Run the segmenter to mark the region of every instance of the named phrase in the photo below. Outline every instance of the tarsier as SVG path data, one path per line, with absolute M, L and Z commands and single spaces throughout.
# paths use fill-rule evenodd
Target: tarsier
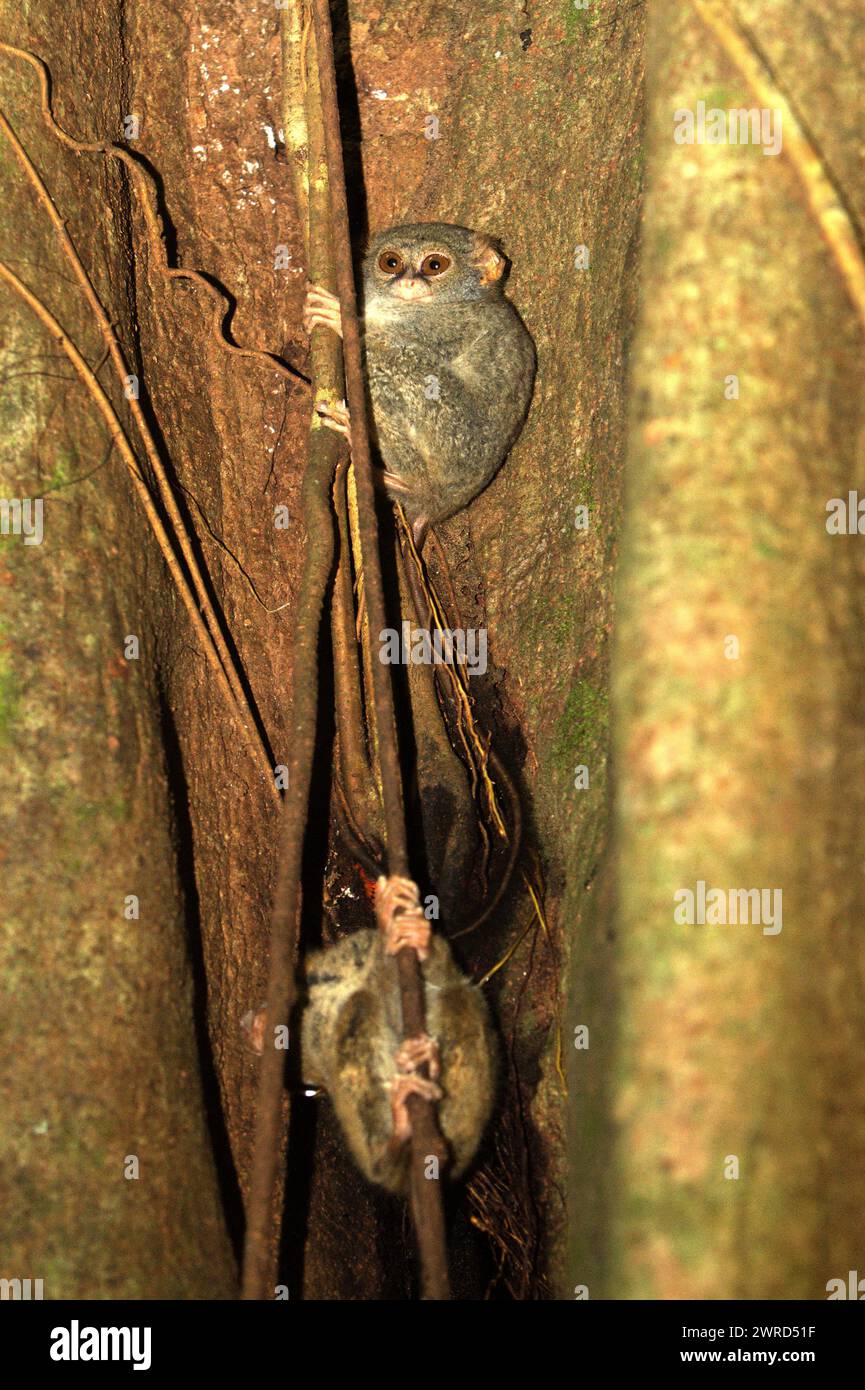
M 465 508 L 493 478 L 522 427 L 532 394 L 536 358 L 532 340 L 502 290 L 506 258 L 490 237 L 446 222 L 394 226 L 375 237 L 364 260 L 362 329 L 373 444 L 383 468 L 378 478 L 391 498 L 401 503 L 420 545 L 428 527 Z M 353 1156 L 367 1177 L 395 1192 L 406 1191 L 410 1130 L 406 1099 L 412 1092 L 439 1103 L 439 1124 L 452 1156 L 450 1175 L 459 1176 L 473 1159 L 492 1108 L 496 1069 L 494 1042 L 484 999 L 457 967 L 446 940 L 433 934 L 419 906 L 417 887 L 407 879 L 380 879 L 376 893 L 377 931 L 361 931 L 309 958 L 309 995 L 302 1026 L 303 1078 L 327 1089 Z M 428 1034 L 402 1042 L 400 989 L 395 954 L 404 945 L 414 946 L 422 961 Z M 342 332 L 339 299 L 315 285 L 308 292 L 303 323 L 309 332 L 318 324 Z M 322 419 L 351 438 L 345 406 Z
M 533 341 L 502 290 L 507 260 L 490 237 L 446 222 L 396 225 L 375 237 L 364 260 L 362 328 L 371 416 L 371 437 L 383 465 L 382 481 L 389 495 L 402 505 L 420 541 L 427 527 L 465 508 L 491 481 L 521 430 L 531 398 L 535 369 Z M 317 286 L 307 292 L 305 327 L 323 324 L 342 334 L 339 299 Z M 324 418 L 329 425 L 350 432 L 345 411 Z
M 337 944 L 311 954 L 307 963 L 308 1002 L 302 1018 L 301 1061 L 304 1080 L 327 1089 L 352 1154 L 365 1176 L 394 1192 L 407 1191 L 410 1129 L 406 1100 L 413 1093 L 439 1103 L 439 1123 L 451 1153 L 450 1176 L 458 1177 L 473 1160 L 492 1108 L 496 1072 L 494 1040 L 483 995 L 460 971 L 443 936 L 433 935 L 418 901 L 416 885 L 404 878 L 380 879 L 376 891 L 375 909 L 378 929 L 357 931 Z M 417 950 L 423 964 L 427 1034 L 401 1042 L 401 1003 L 396 952 L 407 945 Z M 430 1078 L 417 1073 L 426 1062 Z

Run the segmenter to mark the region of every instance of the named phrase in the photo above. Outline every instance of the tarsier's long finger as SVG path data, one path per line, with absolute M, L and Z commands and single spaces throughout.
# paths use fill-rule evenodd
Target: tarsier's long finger
M 338 298 L 319 286 L 310 285 L 307 292 L 303 316 L 304 329 L 309 333 L 316 326 L 329 327 L 342 338 L 341 306 Z
M 311 334 L 314 328 L 319 326 L 333 329 L 341 334 L 340 330 L 330 316 L 321 311 L 316 309 L 305 313 L 303 317 L 303 327 L 307 334 Z
M 316 405 L 316 412 L 324 425 L 345 437 L 351 445 L 351 431 L 349 414 L 344 402 L 330 407 L 323 404 Z
M 389 954 L 395 955 L 405 947 L 415 950 L 422 961 L 428 957 L 431 928 L 420 909 L 409 912 L 402 912 L 393 922 L 392 926 L 386 934 L 386 949 Z
M 438 1101 L 442 1098 L 442 1091 L 436 1083 L 414 1073 L 397 1075 L 390 1084 L 391 1107 L 393 1120 L 393 1138 L 398 1141 L 405 1141 L 411 1136 L 411 1123 L 406 1103 L 409 1096 L 415 1094 L 431 1103 Z
M 413 880 L 395 875 L 388 878 L 380 877 L 377 886 L 381 894 L 383 902 L 388 904 L 399 900 L 402 906 L 418 906 L 420 901 L 419 896 L 419 888 Z
M 408 1074 L 416 1072 L 420 1067 L 427 1065 L 431 1080 L 440 1075 L 440 1061 L 438 1044 L 436 1040 L 424 1033 L 403 1041 L 395 1056 L 398 1072 Z
M 307 282 L 307 288 L 306 292 L 307 300 L 314 300 L 322 302 L 335 309 L 340 307 L 339 297 L 328 291 L 323 287 Z
M 394 474 L 385 470 L 381 470 L 379 476 L 381 483 L 391 492 L 398 493 L 402 496 L 411 496 L 411 487 Z
M 392 912 L 398 904 L 402 908 L 420 907 L 419 889 L 416 883 L 411 879 L 397 875 L 386 877 L 382 874 L 376 882 L 375 906 L 377 912 Z
M 266 1003 L 261 1003 L 256 1011 L 250 1010 L 241 1020 L 241 1027 L 247 1036 L 248 1044 L 255 1053 L 259 1056 L 263 1055 L 265 1045 L 267 1012 Z

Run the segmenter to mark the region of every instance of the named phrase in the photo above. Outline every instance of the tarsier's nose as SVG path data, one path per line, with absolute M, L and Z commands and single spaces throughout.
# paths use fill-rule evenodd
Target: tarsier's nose
M 409 272 L 399 277 L 393 286 L 393 291 L 397 296 L 407 300 L 415 300 L 425 297 L 430 293 L 430 289 L 424 279 L 413 275 Z

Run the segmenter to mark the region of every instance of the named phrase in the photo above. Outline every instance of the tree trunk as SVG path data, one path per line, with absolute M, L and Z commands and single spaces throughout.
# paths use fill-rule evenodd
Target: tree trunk
M 11 534 L 3 542 L 0 805 L 3 825 L 3 1085 L 0 1126 L 3 1227 L 0 1268 L 4 1278 L 42 1279 L 45 1298 L 226 1298 L 234 1295 L 236 1274 L 205 1101 L 212 1074 L 197 937 L 191 936 L 193 886 L 183 882 L 179 852 L 187 827 L 172 768 L 171 717 L 162 694 L 160 639 L 172 598 L 125 473 L 82 387 L 56 343 L 3 285 L 2 495 L 7 499 L 44 499 L 42 544 Z M 116 167 L 76 161 L 48 135 L 40 119 L 33 73 L 3 57 L 4 105 L 20 137 L 40 167 L 127 342 L 134 319 L 125 188 Z M 78 131 L 120 132 L 128 106 L 120 8 L 104 3 L 80 12 L 66 35 L 61 6 L 35 12 L 26 35 L 8 5 L 2 36 L 40 50 L 54 67 L 63 119 Z M 6 139 L 2 140 L 3 257 L 41 295 L 93 363 L 104 347 Z
M 649 174 L 643 257 L 644 304 L 635 361 L 635 403 L 626 494 L 615 690 L 619 928 L 616 950 L 620 1013 L 602 1021 L 616 1120 L 607 1265 L 591 1292 L 621 1298 L 825 1298 L 827 1282 L 861 1263 L 865 1201 L 862 970 L 862 857 L 858 850 L 865 781 L 860 539 L 827 534 L 827 502 L 862 484 L 862 332 L 836 262 L 815 224 L 784 133 L 784 153 L 772 158 L 753 145 L 674 144 L 674 113 L 704 99 L 708 109 L 763 106 L 691 6 L 655 5 L 650 38 Z M 736 5 L 861 224 L 863 195 L 858 163 L 863 36 L 858 6 L 833 5 L 830 27 L 792 3 Z M 780 925 L 678 925 L 674 895 L 701 882 L 721 890 L 762 888 L 783 893 Z

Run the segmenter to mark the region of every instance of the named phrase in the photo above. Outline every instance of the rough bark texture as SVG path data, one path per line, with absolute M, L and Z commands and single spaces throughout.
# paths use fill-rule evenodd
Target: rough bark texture
M 635 409 L 626 497 L 616 694 L 620 932 L 617 948 L 621 1005 L 614 1063 L 616 1137 L 608 1275 L 585 1249 L 581 1269 L 596 1296 L 672 1298 L 825 1298 L 827 1281 L 860 1266 L 865 1205 L 862 956 L 863 683 L 861 538 L 826 534 L 826 502 L 863 482 L 862 331 L 789 161 L 751 146 L 676 145 L 672 136 L 676 108 L 754 106 L 739 76 L 687 5 L 655 5 L 650 44 L 649 177 L 644 239 L 644 305 L 635 362 Z M 841 2 L 826 10 L 780 2 L 738 5 L 857 217 L 865 211 L 859 174 L 863 37 L 860 6 Z M 783 929 L 770 937 L 758 925 L 676 926 L 673 894 L 700 881 L 711 887 L 782 889 Z M 728 374 L 739 376 L 739 399 L 724 398 Z M 739 1159 L 739 1180 L 724 1177 L 729 1155 Z
M 203 1092 L 212 1069 L 205 1040 L 197 938 L 188 938 L 189 906 L 178 872 L 183 807 L 172 801 L 160 707 L 157 641 L 170 593 L 123 471 L 66 359 L 27 311 L 4 290 L 0 489 L 4 497 L 44 497 L 44 541 L 36 547 L 13 535 L 2 542 L 2 713 L 3 929 L 1 945 L 3 1056 L 0 1140 L 3 1224 L 0 1272 L 4 1278 L 42 1278 L 45 1297 L 223 1298 L 234 1295 L 235 1271 L 207 1123 Z M 4 106 L 45 175 L 92 267 L 97 285 L 128 339 L 132 318 L 123 187 L 116 170 L 79 165 L 43 132 L 30 73 L 3 63 Z M 23 18 L 6 9 L 3 38 L 31 43 L 55 63 L 65 117 L 72 126 L 118 130 L 125 105 L 120 9 L 107 3 L 79 12 L 69 33 L 39 6 Z M 104 348 L 5 140 L 0 155 L 4 193 L 1 252 L 47 301 L 93 362 Z M 124 659 L 128 634 L 140 639 L 139 659 Z M 128 894 L 141 902 L 137 921 L 123 916 Z
M 560 1080 L 560 994 L 608 1006 L 606 922 L 588 913 L 606 833 L 607 676 L 612 562 L 624 436 L 625 362 L 633 310 L 641 167 L 641 7 L 610 0 L 580 11 L 567 2 L 376 5 L 370 0 L 335 9 L 357 239 L 402 218 L 459 221 L 501 237 L 514 266 L 509 290 L 539 348 L 538 387 L 528 427 L 500 476 L 469 512 L 441 528 L 466 626 L 487 626 L 492 674 L 477 687 L 478 714 L 523 787 L 529 856 L 547 881 L 547 931 L 535 924 L 489 988 L 507 1058 L 500 1120 L 486 1148 L 480 1184 L 452 1201 L 456 1294 L 479 1298 L 492 1285 L 524 1299 L 560 1292 L 567 1183 L 589 1169 L 581 1141 L 566 1164 L 564 1126 L 584 1095 L 566 1101 Z M 232 1277 L 218 1211 L 237 1237 L 249 1152 L 257 1064 L 239 1023 L 262 999 L 275 815 L 223 707 L 119 471 L 112 465 L 58 494 L 71 517 L 99 515 L 48 567 L 40 634 L 55 633 L 52 648 L 27 655 L 13 637 L 14 679 L 38 682 L 23 708 L 74 756 L 96 807 L 99 876 L 88 858 L 68 881 L 68 913 L 94 903 L 109 921 L 140 854 L 159 867 L 160 937 L 115 923 L 108 958 L 144 1014 L 135 1037 L 134 1078 L 116 1060 L 127 1039 L 125 1015 L 93 1011 L 106 1032 L 76 1024 L 81 1056 L 103 1070 L 88 1086 L 106 1134 L 141 1094 L 163 1095 L 174 1149 L 151 1114 L 146 1135 L 160 1154 L 178 1156 L 181 1188 L 212 1215 L 183 1210 L 170 1222 L 141 1214 L 139 1265 L 154 1268 L 153 1241 L 176 1242 L 190 1259 L 210 1240 L 198 1278 Z M 50 5 L 5 23 L 5 36 L 41 52 L 52 65 L 59 114 L 77 135 L 121 137 L 124 115 L 142 118 L 135 149 L 159 172 L 173 256 L 218 278 L 236 297 L 235 338 L 301 362 L 302 240 L 287 166 L 278 159 L 280 95 L 278 14 L 271 5 L 137 3 L 80 14 Z M 291 606 L 305 540 L 298 505 L 308 396 L 260 366 L 232 361 L 215 346 L 198 292 L 164 282 L 146 251 L 141 219 L 119 175 L 93 156 L 76 161 L 53 148 L 35 113 L 33 82 L 3 65 L 11 113 L 46 174 L 57 171 L 57 196 L 124 338 L 158 422 L 277 761 L 292 677 Z M 293 1127 L 285 1267 L 294 1297 L 402 1296 L 412 1283 L 401 1208 L 363 1185 L 346 1158 L 326 1107 L 302 1104 Z M 26 496 L 56 464 L 38 434 L 50 416 L 51 451 L 75 450 L 61 481 L 76 480 L 102 459 L 102 444 L 77 386 L 59 419 L 52 384 L 29 378 L 30 430 L 13 451 L 14 483 Z M 50 1180 L 20 1206 L 30 1225 L 25 1263 L 56 1241 L 67 1251 L 100 1239 L 114 1261 L 127 1247 L 92 1219 L 75 1181 L 58 1189 Z M 19 909 L 21 941 L 40 953 L 39 991 L 52 987 L 51 1017 L 75 1018 L 81 986 L 69 940 L 35 896 Z M 74 291 L 45 268 L 59 263 L 5 152 L 3 175 L 16 188 L 10 246 L 32 245 L 30 276 L 83 326 Z M 522 889 L 495 923 L 463 941 L 463 957 L 478 974 L 494 965 L 532 919 Z M 48 820 L 19 809 L 14 851 L 20 862 L 44 845 L 47 877 L 62 839 L 46 827 L 76 822 L 44 784 Z M 48 621 L 63 591 L 101 652 L 118 651 L 115 632 L 146 630 L 145 657 L 134 670 L 96 660 L 74 622 Z M 9 1069 L 9 1087 L 62 1107 L 64 1079 L 26 1054 Z M 214 1060 L 204 1133 L 192 1028 L 207 1012 L 203 1054 Z M 117 1293 L 82 1253 L 77 1275 L 56 1292 Z M 21 993 L 21 1023 L 39 1039 L 45 1005 Z M 10 727 L 16 767 L 34 758 L 13 704 Z M 196 1012 L 182 973 L 184 917 L 197 979 Z M 157 980 L 174 1034 L 144 1008 Z M 5 553 L 33 570 L 41 552 L 13 542 Z M 332 915 L 343 930 L 356 887 L 342 890 Z M 54 706 L 52 662 L 62 666 L 63 713 Z M 179 1282 L 146 1292 L 202 1293 L 201 1284 Z M 322 858 L 326 819 L 319 813 L 311 853 Z M 44 1193 L 61 1189 L 71 1206 L 45 1206 Z M 589 789 L 574 789 L 576 765 L 589 766 Z M 289 506 L 289 530 L 273 526 L 277 505 Z M 101 350 L 89 325 L 82 336 L 94 361 Z M 588 532 L 574 525 L 577 505 L 589 507 Z M 10 395 L 8 419 L 21 429 L 21 406 Z M 31 354 L 45 345 L 28 323 L 26 343 Z M 576 1220 L 599 1220 L 578 1196 Z M 216 1196 L 210 1150 L 214 1150 L 223 1187 Z M 287 269 L 274 269 L 279 245 L 288 248 Z M 106 753 L 93 729 L 119 739 Z M 472 1215 L 494 1231 L 479 1238 Z M 503 1280 L 490 1277 L 504 1251 Z

